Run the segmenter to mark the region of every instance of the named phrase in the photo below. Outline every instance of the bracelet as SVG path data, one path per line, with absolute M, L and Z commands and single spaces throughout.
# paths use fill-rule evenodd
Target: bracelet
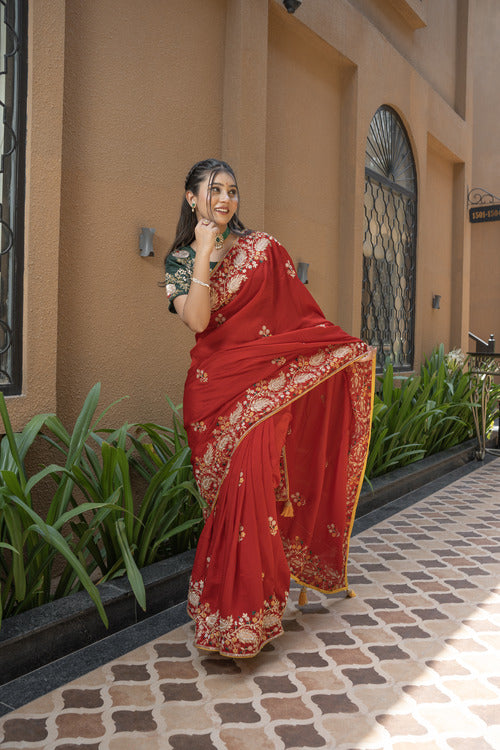
M 210 284 L 204 282 L 193 276 L 191 279 L 191 281 L 196 283 L 207 288 L 210 288 Z

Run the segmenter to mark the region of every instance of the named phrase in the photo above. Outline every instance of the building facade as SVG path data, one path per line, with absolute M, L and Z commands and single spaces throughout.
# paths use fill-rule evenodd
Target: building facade
M 31 0 L 27 17 L 27 109 L 24 217 L 20 377 L 18 393 L 8 396 L 9 413 L 17 429 L 36 413 L 54 411 L 70 426 L 94 382 L 102 382 L 102 406 L 127 395 L 107 417 L 112 424 L 138 420 L 167 421 L 170 413 L 163 394 L 180 403 L 193 335 L 168 310 L 163 281 L 163 260 L 173 236 L 183 196 L 184 177 L 193 162 L 208 156 L 222 157 L 234 166 L 240 183 L 241 217 L 247 226 L 268 231 L 286 246 L 295 262 L 309 263 L 308 287 L 329 318 L 354 334 L 368 337 L 404 371 L 415 369 L 436 344 L 469 349 L 468 330 L 485 339 L 493 332 L 500 338 L 498 222 L 470 225 L 467 196 L 475 186 L 500 196 L 500 150 L 496 136 L 500 105 L 496 92 L 500 62 L 493 52 L 500 30 L 500 10 L 495 0 L 306 0 L 291 15 L 279 0 L 145 0 L 139 5 L 132 0 Z M 139 230 L 154 226 L 154 256 L 139 255 Z

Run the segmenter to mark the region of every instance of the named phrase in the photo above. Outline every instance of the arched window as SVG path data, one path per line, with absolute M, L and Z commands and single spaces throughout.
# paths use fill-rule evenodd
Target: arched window
M 381 369 L 388 357 L 398 371 L 412 369 L 414 356 L 415 282 L 417 207 L 417 186 L 415 165 L 409 140 L 398 114 L 388 106 L 382 106 L 376 112 L 371 122 L 366 147 L 365 174 L 362 313 L 362 338 L 377 347 L 377 368 Z
M 22 383 L 22 311 L 23 289 L 25 150 L 26 128 L 26 82 L 27 72 L 26 51 L 27 29 L 27 0 L 0 0 L 0 389 L 7 395 L 20 394 Z

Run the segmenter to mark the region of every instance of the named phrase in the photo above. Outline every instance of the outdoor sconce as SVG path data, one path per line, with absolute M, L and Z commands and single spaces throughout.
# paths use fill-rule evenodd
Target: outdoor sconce
M 153 228 L 142 227 L 140 232 L 139 245 L 140 252 L 140 256 L 145 257 L 150 256 L 154 256 L 153 241 L 153 236 L 156 230 Z
M 440 309 L 440 305 L 441 295 L 437 294 L 433 294 L 432 299 L 432 308 L 435 309 Z
M 302 0 L 283 0 L 283 4 L 288 12 L 289 13 L 294 13 L 301 4 Z
M 309 263 L 299 262 L 297 268 L 297 275 L 300 281 L 301 281 L 305 284 L 308 284 L 308 278 L 307 278 Z

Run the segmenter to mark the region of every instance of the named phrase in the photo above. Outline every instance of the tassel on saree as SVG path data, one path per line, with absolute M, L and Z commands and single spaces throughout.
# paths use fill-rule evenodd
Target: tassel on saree
M 298 603 L 299 606 L 304 606 L 308 603 L 307 594 L 307 588 L 306 586 L 302 586 L 302 587 L 299 594 Z
M 284 505 L 284 507 L 281 513 L 281 516 L 286 517 L 293 517 L 294 515 L 293 507 L 292 502 L 288 499 L 287 499 Z
M 346 594 L 346 598 L 355 598 L 356 596 L 355 592 L 351 589 L 347 589 Z

